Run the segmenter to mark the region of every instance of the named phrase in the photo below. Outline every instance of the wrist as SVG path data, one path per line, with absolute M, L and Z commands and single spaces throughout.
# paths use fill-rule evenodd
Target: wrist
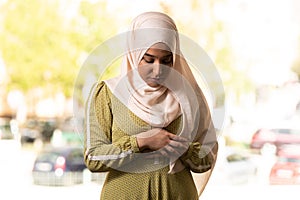
M 140 151 L 142 151 L 146 149 L 147 147 L 146 139 L 145 138 L 141 138 L 137 137 L 136 139 L 137 141 L 137 145 Z

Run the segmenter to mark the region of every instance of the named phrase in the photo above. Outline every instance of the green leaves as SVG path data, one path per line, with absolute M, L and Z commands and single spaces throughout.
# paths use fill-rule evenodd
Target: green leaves
M 62 1 L 42 1 L 38 0 L 22 1 L 14 1 L 12 0 L 0 5 L 0 42 L 0 50 L 8 72 L 9 78 L 8 89 L 20 89 L 26 92 L 37 87 L 43 87 L 55 92 L 63 91 L 66 96 L 71 96 L 73 91 L 73 85 L 81 64 L 79 60 L 82 54 L 89 52 L 99 44 L 104 37 L 103 36 L 110 31 L 104 30 L 108 25 L 108 21 L 101 21 L 105 13 L 105 7 L 104 3 L 92 4 L 84 1 L 80 3 L 72 2 L 66 4 Z M 110 20 L 109 25 L 111 31 L 114 26 Z

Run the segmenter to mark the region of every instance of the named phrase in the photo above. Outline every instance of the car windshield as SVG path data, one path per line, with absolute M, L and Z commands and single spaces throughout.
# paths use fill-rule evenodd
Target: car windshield
M 55 162 L 57 158 L 59 155 L 57 153 L 51 152 L 43 152 L 45 153 L 41 153 L 37 158 L 36 161 L 39 162 Z

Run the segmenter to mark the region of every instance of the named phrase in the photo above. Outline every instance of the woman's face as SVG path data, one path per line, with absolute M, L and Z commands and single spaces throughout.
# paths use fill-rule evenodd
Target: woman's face
M 173 65 L 173 55 L 168 46 L 163 43 L 157 43 L 150 47 L 146 52 L 140 62 L 138 66 L 138 71 L 143 80 L 150 86 L 152 87 L 156 87 L 160 85 L 164 80 L 168 74 L 169 70 Z

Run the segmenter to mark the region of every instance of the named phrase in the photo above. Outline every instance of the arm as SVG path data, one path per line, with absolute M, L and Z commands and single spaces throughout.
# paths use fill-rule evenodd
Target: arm
M 202 173 L 212 169 L 215 163 L 216 159 L 216 153 L 218 150 L 218 143 L 215 143 L 213 147 L 211 147 L 207 145 L 202 145 L 198 142 L 194 142 L 192 143 L 191 143 L 188 150 L 185 154 L 180 157 L 181 162 L 192 171 L 196 173 Z
M 180 160 L 185 166 L 190 168 L 192 172 L 198 173 L 202 173 L 213 169 L 216 161 L 218 149 L 217 134 L 213 123 L 208 105 L 202 93 L 198 98 L 200 103 L 199 116 L 200 116 L 199 121 L 197 133 L 194 139 L 190 145 L 186 153 L 181 156 Z
M 136 141 L 136 138 L 133 136 L 128 136 L 125 134 L 112 144 L 112 134 L 122 130 L 112 130 L 112 122 L 111 103 L 108 89 L 103 82 L 94 86 L 92 90 L 86 106 L 85 134 L 84 153 L 84 157 L 86 165 L 92 172 L 108 171 L 111 167 L 116 169 L 124 165 L 132 160 L 134 156 L 134 153 L 139 151 Z
M 183 154 L 180 158 L 180 159 L 184 165 L 190 168 L 192 172 L 198 173 L 202 173 L 207 171 L 213 168 L 215 164 L 218 150 L 218 144 L 214 127 L 211 123 L 208 129 L 203 133 L 202 133 L 200 137 L 195 139 L 189 146 L 189 147 L 185 154 Z

